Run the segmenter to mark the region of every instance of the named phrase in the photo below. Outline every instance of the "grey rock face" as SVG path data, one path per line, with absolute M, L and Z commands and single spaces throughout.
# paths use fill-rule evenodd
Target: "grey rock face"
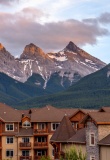
M 73 42 L 69 42 L 69 43 L 63 50 L 58 52 L 59 53 L 48 53 L 49 57 L 52 58 L 55 63 L 57 67 L 59 67 L 61 72 L 60 73 L 63 77 L 65 71 L 66 72 L 71 74 L 67 75 L 69 79 L 73 82 L 74 80 L 74 74 L 76 73 L 80 75 L 81 77 L 85 77 L 84 76 L 94 72 L 100 69 L 106 65 L 105 63 L 94 57 L 89 54 L 75 45 Z
M 0 44 L 0 72 L 2 72 L 19 81 L 24 82 L 34 73 L 36 73 L 42 76 L 42 77 L 45 81 L 44 88 L 46 88 L 46 85 L 52 74 L 57 73 L 62 77 L 62 80 L 61 85 L 63 85 L 63 77 L 67 77 L 71 84 L 75 82 L 86 75 L 87 75 L 100 69 L 106 65 L 106 64 L 94 57 L 90 55 L 81 49 L 76 46 L 73 42 L 70 42 L 63 50 L 58 52 L 59 53 L 51 53 L 45 54 L 40 48 L 33 44 L 32 43 L 28 45 L 24 48 L 24 50 L 19 59 L 15 59 L 3 46 L 4 45 Z

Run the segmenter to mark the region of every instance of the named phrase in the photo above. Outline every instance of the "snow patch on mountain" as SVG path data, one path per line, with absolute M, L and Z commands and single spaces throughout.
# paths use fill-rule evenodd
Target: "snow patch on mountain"
M 45 89 L 47 85 L 47 83 L 50 78 L 52 74 L 57 73 L 61 77 L 62 77 L 61 85 L 64 85 L 63 80 L 64 82 L 64 77 L 67 77 L 68 81 L 72 82 L 70 84 L 74 83 L 82 77 L 83 77 L 100 69 L 106 65 L 106 64 L 94 57 L 93 57 L 89 54 L 78 47 L 72 42 L 68 42 L 70 43 L 62 50 L 56 53 L 49 53 L 45 54 L 42 49 L 31 43 L 24 48 L 24 50 L 19 59 L 15 59 L 1 44 L 0 57 L 0 72 L 2 72 L 19 81 L 24 82 L 34 73 L 41 75 L 45 82 L 43 88 Z
M 64 61 L 68 60 L 66 56 L 59 56 L 59 57 L 55 55 L 49 55 L 49 57 L 58 61 Z M 63 54 L 62 53 L 62 55 L 63 55 Z

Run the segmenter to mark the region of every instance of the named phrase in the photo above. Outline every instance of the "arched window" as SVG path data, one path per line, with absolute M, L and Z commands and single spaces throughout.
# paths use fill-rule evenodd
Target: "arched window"
M 22 126 L 25 127 L 31 127 L 31 123 L 30 122 L 26 120 L 26 121 L 22 123 Z

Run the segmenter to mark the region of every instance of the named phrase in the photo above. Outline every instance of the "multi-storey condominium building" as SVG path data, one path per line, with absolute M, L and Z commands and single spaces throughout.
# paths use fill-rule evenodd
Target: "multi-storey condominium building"
M 59 109 L 51 106 L 47 106 L 40 108 L 34 108 L 30 110 L 18 110 L 1 103 L 0 104 L 0 160 L 6 159 L 19 160 L 39 160 L 43 156 L 48 156 L 52 159 L 59 159 L 59 157 L 65 155 L 65 147 L 69 148 L 73 145 L 75 145 L 77 150 L 81 148 L 83 153 L 87 153 L 87 160 L 109 160 L 110 154 L 109 149 L 110 151 L 110 108 L 102 107 L 99 111 L 95 110 L 79 109 Z
M 17 110 L 4 104 L 0 103 L 0 160 L 13 158 L 11 159 L 16 160 L 36 160 L 40 159 L 41 156 L 50 156 L 52 160 L 53 158 L 53 148 L 51 144 L 50 143 L 50 139 L 53 134 L 61 121 L 65 114 L 71 115 L 72 114 L 77 110 L 75 109 L 58 109 L 54 107 L 50 106 L 48 106 L 38 109 L 24 110 Z

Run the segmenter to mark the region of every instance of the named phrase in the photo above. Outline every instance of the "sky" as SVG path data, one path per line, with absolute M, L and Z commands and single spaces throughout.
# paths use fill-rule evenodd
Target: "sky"
M 52 52 L 56 52 L 61 50 L 65 48 L 69 42 L 69 41 L 73 41 L 77 46 L 83 49 L 87 52 L 93 56 L 98 58 L 107 63 L 110 63 L 110 4 L 109 0 L 0 0 L 0 41 L 9 52 L 16 57 L 19 57 L 22 53 L 26 45 L 33 43 L 37 46 L 43 49 L 44 53 Z

